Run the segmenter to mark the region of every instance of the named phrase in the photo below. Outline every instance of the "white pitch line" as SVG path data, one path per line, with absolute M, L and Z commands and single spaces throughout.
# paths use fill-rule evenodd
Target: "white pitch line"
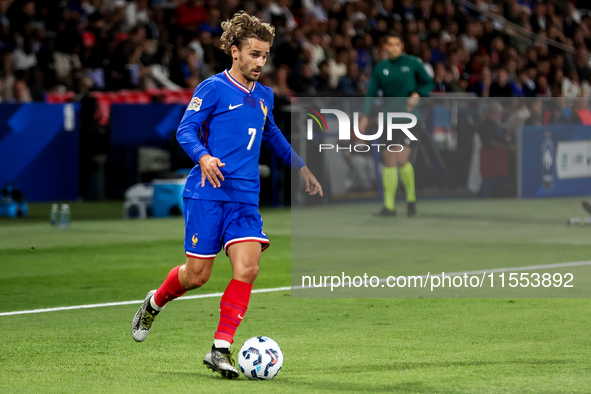
M 527 266 L 506 268 L 499 268 L 484 270 L 469 271 L 448 273 L 447 276 L 458 276 L 466 274 L 471 275 L 486 273 L 492 273 L 514 271 L 518 271 L 537 270 L 551 268 L 558 268 L 574 266 L 582 266 L 591 265 L 591 261 L 582 261 L 578 262 L 571 262 L 542 265 Z M 98 308 L 102 307 L 128 305 L 141 303 L 145 300 L 134 300 L 132 301 L 127 301 L 107 303 L 82 305 L 50 308 L 41 309 L 6 312 L 1 312 L 0 316 L 5 316 L 51 312 L 70 310 Z M 260 289 L 253 290 L 252 293 L 262 293 L 292 290 L 300 290 L 305 288 L 301 286 L 296 286 L 292 287 L 284 287 Z M 222 293 L 211 293 L 207 294 L 201 294 L 181 297 L 175 300 L 185 300 L 220 297 L 224 294 Z M 384 282 L 387 280 L 383 278 L 379 282 Z M 441 276 L 441 274 L 431 275 L 429 276 Z M 426 277 L 425 274 L 420 277 Z
M 103 307 L 136 304 L 140 304 L 144 302 L 144 300 L 134 300 L 132 301 L 127 301 L 107 303 L 82 305 L 50 308 L 18 311 L 0 313 L 0 316 L 5 316 L 51 312 L 68 310 L 87 309 Z M 223 293 L 210 293 L 208 294 L 203 294 L 188 296 L 183 296 L 174 300 L 184 300 L 204 298 L 222 297 Z M 252 293 L 261 293 L 291 290 L 291 287 L 279 287 L 277 288 L 257 289 L 252 291 Z

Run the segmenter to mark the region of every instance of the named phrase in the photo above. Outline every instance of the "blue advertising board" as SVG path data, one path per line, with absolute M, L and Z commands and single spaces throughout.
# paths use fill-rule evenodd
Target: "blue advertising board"
M 111 108 L 111 146 L 152 146 L 164 148 L 172 133 L 175 133 L 184 113 L 186 106 L 177 104 L 114 104 Z
M 59 104 L 30 103 L 26 104 L 0 104 L 0 186 L 9 182 L 20 188 L 24 193 L 28 201 L 44 201 L 75 200 L 78 196 L 79 168 L 79 147 L 80 131 L 79 104 Z
M 591 194 L 591 127 L 578 125 L 555 125 L 538 127 L 530 126 L 523 128 L 521 140 L 520 177 L 520 192 L 522 198 L 540 197 L 578 196 Z

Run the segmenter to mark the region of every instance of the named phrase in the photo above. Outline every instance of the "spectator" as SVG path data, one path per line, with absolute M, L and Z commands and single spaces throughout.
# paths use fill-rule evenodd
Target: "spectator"
M 126 7 L 125 13 L 125 17 L 124 22 L 122 27 L 122 31 L 129 31 L 134 27 L 139 24 L 145 25 L 149 24 L 150 20 L 150 12 L 148 9 L 148 4 L 147 0 L 135 0 L 128 3 Z
M 469 87 L 468 91 L 476 93 L 478 97 L 490 97 L 490 89 L 492 82 L 490 69 L 488 67 L 484 67 L 481 72 L 479 80 Z
M 193 31 L 203 23 L 207 21 L 209 17 L 207 9 L 204 6 L 203 0 L 187 0 L 187 2 L 179 6 L 177 9 L 178 22 L 181 29 L 188 32 Z
M 219 9 L 215 8 L 211 8 L 209 12 L 208 20 L 200 25 L 200 30 L 206 32 L 210 33 L 212 35 L 217 35 L 221 36 L 223 32 L 221 25 L 220 13 Z
M 312 57 L 313 67 L 317 72 L 320 63 L 326 59 L 326 54 L 324 49 L 321 44 L 322 44 L 322 39 L 320 35 L 317 31 L 312 31 L 309 37 L 309 42 L 307 43 L 312 53 Z
M 524 70 L 519 71 L 517 79 L 516 79 L 510 83 L 511 88 L 513 97 L 529 97 L 526 84 L 527 78 L 527 72 Z
M 578 124 L 586 126 L 591 126 L 591 112 L 588 107 L 587 98 L 580 97 L 575 99 L 572 106 L 572 110 L 571 123 L 574 124 Z
M 289 73 L 289 69 L 284 66 L 277 69 L 273 83 L 271 86 L 275 95 L 281 97 L 287 97 L 287 98 L 291 97 L 295 94 L 288 85 L 287 80 Z
M 302 49 L 301 48 L 301 43 L 304 39 L 302 31 L 299 29 L 295 29 L 291 34 L 289 39 L 284 43 L 278 47 L 275 53 L 274 62 L 275 67 L 278 68 L 283 65 L 285 65 L 292 69 L 300 58 Z
M 477 12 L 469 12 L 455 2 L 424 0 L 382 1 L 378 3 L 348 2 L 325 0 L 297 2 L 292 0 L 226 0 L 182 0 L 176 10 L 171 0 L 111 0 L 55 2 L 24 0 L 0 1 L 0 51 L 11 63 L 4 70 L 3 96 L 11 98 L 16 73 L 26 82 L 35 98 L 39 96 L 36 92 L 79 89 L 81 77 L 92 80 L 92 89 L 112 90 L 170 85 L 169 80 L 184 87 L 225 69 L 230 59 L 220 48 L 221 21 L 228 19 L 238 8 L 263 16 L 276 26 L 275 41 L 264 75 L 275 76 L 278 68 L 287 66 L 287 79 L 291 81 L 301 77 L 304 63 L 311 67 L 313 88 L 331 94 L 347 71 L 350 60 L 357 63 L 360 81 L 364 81 L 373 65 L 385 58 L 380 42 L 389 30 L 405 34 L 409 52 L 419 56 L 438 83 L 438 91 L 475 91 L 480 97 L 510 95 L 519 97 L 563 95 L 569 98 L 591 95 L 590 73 L 588 60 L 591 43 L 591 18 L 581 13 L 573 2 L 557 3 L 522 0 L 489 0 L 478 2 L 480 7 L 537 34 L 531 44 L 506 30 L 501 19 L 492 20 Z M 574 52 L 557 48 L 546 42 L 546 37 L 573 48 Z M 490 68 L 506 70 L 496 72 L 491 83 Z M 189 45 L 195 53 L 189 55 L 184 51 Z M 198 58 L 199 66 L 193 67 L 194 57 Z M 443 67 L 435 77 L 438 62 Z M 325 82 L 327 75 L 331 77 L 328 87 Z M 463 78 L 464 73 L 469 73 L 470 80 Z
M 428 37 L 428 41 L 431 51 L 431 56 L 430 63 L 434 64 L 440 62 L 444 63 L 448 60 L 446 54 L 445 56 L 447 44 L 443 36 L 439 36 L 434 33 Z
M 445 93 L 451 90 L 446 80 L 446 69 L 443 63 L 440 62 L 435 64 L 434 71 L 434 76 L 433 80 L 435 84 L 434 92 Z
M 313 76 L 312 68 L 309 63 L 302 63 L 299 68 L 299 72 L 296 76 L 292 78 L 289 85 L 294 92 L 302 96 L 314 96 L 316 93 Z
M 579 80 L 587 80 L 591 77 L 591 73 L 589 71 L 589 67 L 588 58 L 589 54 L 586 46 L 582 45 L 577 48 L 575 58 L 575 66 L 578 74 Z
M 514 188 L 508 181 L 509 167 L 509 154 L 513 149 L 513 145 L 508 142 L 508 138 L 501 123 L 501 119 L 503 112 L 503 106 L 497 101 L 492 101 L 489 107 L 485 109 L 485 118 L 478 128 L 478 133 L 482 142 L 482 148 L 480 152 L 480 163 L 482 182 L 480 193 L 481 197 L 491 197 L 495 188 L 509 190 Z
M 278 0 L 271 3 L 268 8 L 271 15 L 276 17 L 278 16 L 282 17 L 285 21 L 285 25 L 288 30 L 291 30 L 298 26 L 293 15 L 290 9 L 292 5 L 292 0 Z
M 530 19 L 530 25 L 534 33 L 539 33 L 547 28 L 549 21 L 547 15 L 547 10 L 546 3 L 542 2 L 538 2 L 535 6 L 534 11 Z
M 528 97 L 533 97 L 536 86 L 536 84 L 534 81 L 537 75 L 537 71 L 535 67 L 528 67 L 525 69 L 526 75 L 524 85 L 524 90 L 527 98 Z
M 490 54 L 490 58 L 489 67 L 495 67 L 499 63 L 502 54 L 505 50 L 505 45 L 503 41 L 502 37 L 498 36 L 492 40 L 491 45 Z
M 538 99 L 530 100 L 529 111 L 530 115 L 524 124 L 527 126 L 541 126 L 544 124 L 543 113 L 543 105 L 542 101 Z
M 22 45 L 18 46 L 12 53 L 12 68 L 15 72 L 20 71 L 26 72 L 33 67 L 37 66 L 37 58 L 33 50 L 33 42 L 31 38 L 26 38 Z
M 568 70 L 568 77 L 564 77 L 561 86 L 561 91 L 562 95 L 568 98 L 574 98 L 579 96 L 583 93 L 581 87 L 579 84 L 579 79 L 578 74 L 575 69 Z
M 27 85 L 25 81 L 21 79 L 15 81 L 13 88 L 13 99 L 9 102 L 22 104 L 23 103 L 28 103 L 32 102 L 31 94 Z
M 497 71 L 495 81 L 491 84 L 490 89 L 490 97 L 511 97 L 513 92 L 511 87 L 508 82 L 508 75 L 506 70 L 501 68 Z
M 537 76 L 536 87 L 534 91 L 534 96 L 539 97 L 551 97 L 551 91 L 548 85 L 547 77 L 545 75 L 541 74 Z
M 320 0 L 317 4 L 313 11 L 313 15 L 316 20 L 323 22 L 328 21 L 328 17 L 329 13 L 333 8 L 334 0 Z
M 589 80 L 584 80 L 580 83 L 581 91 L 581 95 L 584 97 L 590 97 L 591 95 L 591 85 L 589 82 Z
M 474 22 L 470 22 L 466 27 L 466 32 L 460 36 L 462 42 L 465 48 L 472 54 L 477 51 L 478 47 L 478 41 L 476 37 L 476 33 L 478 29 L 478 25 Z
M 370 75 L 372 68 L 371 49 L 373 45 L 373 40 L 370 35 L 358 35 L 354 40 L 355 44 L 356 56 L 356 62 L 358 66 L 360 74 Z
M 319 73 L 315 76 L 314 81 L 314 85 L 317 92 L 320 93 L 324 92 L 325 93 L 331 91 L 330 83 L 330 79 L 329 66 L 328 62 L 325 60 L 319 63 Z
M 26 0 L 24 1 L 13 1 L 6 11 L 6 16 L 9 22 L 10 28 L 10 32 L 13 33 L 17 32 L 26 37 L 28 28 L 30 25 L 37 22 L 35 18 L 36 10 L 36 6 L 34 0 Z
M 570 123 L 570 119 L 571 111 L 567 105 L 567 101 L 566 97 L 562 96 L 563 97 L 558 97 L 550 102 L 550 108 L 544 115 L 544 125 L 566 124 Z
M 195 87 L 201 82 L 200 73 L 200 66 L 201 62 L 198 56 L 196 51 L 192 49 L 186 49 L 183 54 L 184 59 L 182 60 L 180 65 L 181 69 L 184 79 L 184 86 L 189 87 Z
M 363 94 L 362 91 L 363 90 L 361 80 L 359 74 L 359 70 L 358 65 L 354 62 L 350 62 L 347 67 L 347 71 L 346 75 L 342 77 L 339 81 L 337 86 L 336 91 L 348 96 L 359 96 Z
M 73 16 L 69 16 L 59 25 L 55 45 L 55 50 L 53 54 L 54 69 L 57 83 L 63 85 L 68 89 L 73 89 L 74 85 L 74 75 L 76 71 L 80 70 L 82 66 L 79 55 L 83 47 L 82 38 L 78 33 L 79 21 Z
M 341 77 L 343 77 L 347 72 L 347 66 L 346 66 L 348 59 L 348 48 L 339 48 L 337 52 L 336 60 L 329 60 L 330 85 L 332 89 L 335 89 Z
M 452 91 L 460 92 L 464 92 L 468 91 L 468 88 L 470 84 L 470 75 L 465 72 L 460 75 L 460 77 L 455 85 L 455 86 L 456 87 L 452 86 Z

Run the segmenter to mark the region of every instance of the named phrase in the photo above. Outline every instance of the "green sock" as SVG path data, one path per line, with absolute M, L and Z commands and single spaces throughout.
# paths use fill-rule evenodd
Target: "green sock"
M 415 180 L 414 169 L 411 163 L 407 162 L 404 166 L 401 167 L 400 171 L 406 194 L 406 198 L 407 202 L 416 202 L 415 187 Z
M 395 208 L 395 201 L 396 193 L 398 182 L 398 167 L 384 167 L 382 175 L 383 184 L 384 204 L 386 208 L 393 211 Z

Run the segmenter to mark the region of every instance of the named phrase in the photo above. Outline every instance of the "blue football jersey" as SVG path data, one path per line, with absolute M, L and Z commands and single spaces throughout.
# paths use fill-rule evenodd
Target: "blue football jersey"
M 226 70 L 203 81 L 196 89 L 177 130 L 177 139 L 183 148 L 196 164 L 189 175 L 182 196 L 188 198 L 219 201 L 230 201 L 248 203 L 258 205 L 260 188 L 259 162 L 261 142 L 263 142 L 288 165 L 301 169 L 305 163 L 294 151 L 275 123 L 273 113 L 274 98 L 272 89 L 255 81 L 250 91 L 238 82 Z M 217 158 L 226 165 L 219 168 L 225 179 L 219 188 L 214 188 L 206 179 L 205 186 L 201 187 L 201 171 L 198 161 L 205 153 Z

